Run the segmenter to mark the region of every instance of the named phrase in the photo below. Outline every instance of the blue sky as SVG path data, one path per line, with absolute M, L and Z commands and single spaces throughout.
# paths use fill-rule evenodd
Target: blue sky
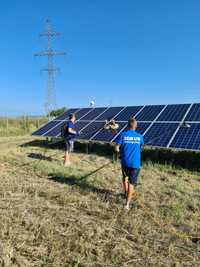
M 136 1 L 132 0 L 61 0 L 57 1 L 43 0 L 10 0 L 1 2 L 0 15 L 1 34 L 0 51 L 0 78 L 0 114 L 20 114 L 24 113 L 33 114 L 39 114 L 44 113 L 44 107 L 46 88 L 46 75 L 40 73 L 40 68 L 46 67 L 46 61 L 41 58 L 34 58 L 33 53 L 45 49 L 46 41 L 37 37 L 44 28 L 46 19 L 50 18 L 56 30 L 63 34 L 54 43 L 56 49 L 67 51 L 67 56 L 56 59 L 56 66 L 61 68 L 61 73 L 56 76 L 56 83 L 57 105 L 70 107 L 77 106 L 88 106 L 89 100 L 94 99 L 98 106 L 117 105 L 130 105 L 172 103 L 199 102 L 200 91 L 200 2 L 196 0 L 155 0 L 151 1 L 147 0 Z

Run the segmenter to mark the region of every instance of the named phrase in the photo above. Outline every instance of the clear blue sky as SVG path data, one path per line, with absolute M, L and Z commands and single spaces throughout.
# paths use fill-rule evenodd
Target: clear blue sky
M 151 1 L 147 0 L 136 1 L 132 0 L 61 0 L 57 1 L 43 0 L 9 0 L 1 2 L 0 15 L 1 34 L 0 51 L 1 57 L 0 72 L 0 113 L 25 113 L 40 114 L 44 112 L 44 107 L 46 88 L 46 74 L 40 74 L 40 68 L 45 67 L 46 61 L 41 58 L 34 58 L 33 54 L 45 47 L 45 40 L 38 38 L 39 33 L 44 29 L 45 19 L 50 18 L 56 30 L 63 34 L 55 42 L 55 48 L 67 51 L 68 55 L 56 60 L 56 65 L 62 70 L 56 79 L 57 105 L 70 107 L 77 106 L 87 106 L 90 100 L 95 99 L 97 106 L 108 105 L 130 105 L 172 103 L 199 102 L 200 92 L 200 0 L 155 0 Z

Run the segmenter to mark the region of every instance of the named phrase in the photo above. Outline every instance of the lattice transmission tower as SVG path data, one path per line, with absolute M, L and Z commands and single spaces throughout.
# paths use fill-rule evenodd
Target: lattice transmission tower
M 45 50 L 35 54 L 35 56 L 43 56 L 47 57 L 48 61 L 48 64 L 46 68 L 42 69 L 42 71 L 44 71 L 48 73 L 47 87 L 47 92 L 46 99 L 45 108 L 47 115 L 53 110 L 56 108 L 56 101 L 55 82 L 55 74 L 59 69 L 54 67 L 54 57 L 57 56 L 61 56 L 67 54 L 64 52 L 57 51 L 53 49 L 53 39 L 56 37 L 60 36 L 60 33 L 54 31 L 54 30 L 50 21 L 51 20 L 46 20 L 46 26 L 44 31 L 39 35 L 42 37 L 46 37 L 47 39 L 47 47 Z

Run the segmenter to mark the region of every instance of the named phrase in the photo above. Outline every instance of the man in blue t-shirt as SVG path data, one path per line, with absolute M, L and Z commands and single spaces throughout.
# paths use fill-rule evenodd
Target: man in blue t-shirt
M 129 211 L 130 203 L 130 202 L 135 192 L 135 187 L 137 184 L 137 179 L 140 171 L 141 165 L 141 147 L 144 143 L 143 136 L 136 132 L 137 124 L 137 122 L 135 118 L 131 118 L 129 121 L 128 125 L 128 129 L 120 134 L 116 141 L 116 151 L 121 154 L 120 155 L 122 168 L 123 180 L 123 186 L 126 196 L 126 204 L 125 208 Z
M 76 118 L 75 114 L 70 114 L 69 119 L 65 127 L 64 139 L 65 145 L 65 149 L 64 164 L 65 166 L 69 166 L 71 164 L 70 159 L 70 153 L 73 152 L 74 146 L 74 140 L 77 134 L 77 132 L 75 126 Z

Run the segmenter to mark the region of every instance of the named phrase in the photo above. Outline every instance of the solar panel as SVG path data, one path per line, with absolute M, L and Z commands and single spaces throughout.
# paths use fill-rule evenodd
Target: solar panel
M 163 105 L 118 107 L 113 107 L 109 108 L 105 107 L 89 108 L 74 108 L 69 110 L 50 122 L 43 126 L 32 134 L 37 136 L 60 137 L 62 125 L 67 122 L 70 113 L 75 113 L 77 118 L 76 127 L 79 132 L 81 129 L 81 134 L 78 138 L 82 140 L 87 140 L 107 142 L 115 141 L 116 137 L 123 131 L 126 130 L 126 126 L 130 117 L 135 116 L 138 121 L 138 126 L 137 131 L 144 135 L 145 143 L 157 147 L 170 147 L 184 149 L 200 150 L 200 103 L 195 104 Z M 106 120 L 114 119 L 120 126 L 117 134 L 103 129 Z M 182 126 L 189 123 L 186 128 Z
M 73 113 L 75 113 L 80 109 L 76 108 L 72 108 L 74 109 L 70 109 L 65 112 L 56 118 L 56 120 L 68 120 L 69 115 Z
M 99 115 L 103 113 L 107 108 L 103 107 L 99 107 L 101 108 L 94 108 L 90 111 L 92 112 L 90 112 L 81 118 L 83 120 L 92 120 L 96 119 Z
M 45 136 L 49 137 L 53 136 L 56 137 L 60 137 L 61 135 L 61 129 L 63 125 L 67 123 L 67 121 L 60 121 L 60 122 L 56 124 L 56 126 L 51 129 L 52 130 L 46 132 L 44 135 Z M 77 131 L 79 131 L 90 123 L 90 121 L 86 121 L 82 122 L 83 121 L 79 121 L 76 123 L 76 127 Z
M 200 104 L 193 104 L 191 109 L 185 119 L 187 121 L 199 121 L 200 123 Z
M 137 106 L 133 107 L 127 107 L 121 112 L 120 113 L 120 114 L 115 117 L 115 120 L 120 121 L 128 121 L 130 117 L 132 117 L 136 115 L 139 111 L 140 110 L 141 110 L 143 106 Z
M 79 139 L 88 140 L 98 132 L 104 125 L 104 122 L 95 121 L 89 124 L 88 125 L 88 126 L 83 129 L 81 135 L 77 138 Z
M 80 131 L 87 126 L 90 122 L 91 121 L 78 121 L 75 125 L 77 131 Z
M 66 125 L 67 121 L 60 121 L 54 126 L 56 127 L 53 127 L 48 131 L 45 133 L 44 132 L 44 136 L 48 137 L 55 136 L 55 138 L 58 134 L 60 137 L 61 133 L 61 128 L 65 123 Z
M 92 108 L 84 108 L 79 110 L 75 113 L 76 117 L 77 120 L 83 117 L 92 111 Z
M 43 135 L 47 132 L 49 131 L 56 126 L 59 122 L 60 121 L 50 121 L 50 122 L 46 124 L 34 132 L 33 133 L 32 135 L 39 136 Z
M 170 140 L 173 135 L 179 124 L 177 123 L 154 123 L 147 132 L 144 137 L 145 143 L 149 145 L 157 146 L 162 147 L 166 147 L 168 144 Z
M 147 129 L 150 125 L 150 123 L 138 122 L 138 126 L 136 131 L 143 135 Z
M 92 140 L 101 141 L 109 142 L 113 140 L 111 139 L 114 139 L 116 135 L 117 134 L 110 131 L 107 131 L 103 129 L 101 130 L 99 130 L 101 131 L 97 133 L 92 139 Z M 128 124 L 125 122 L 119 122 L 119 131 L 124 127 Z
M 171 144 L 170 147 L 186 149 L 199 150 L 200 150 L 200 124 L 198 123 L 192 123 L 191 122 L 190 127 L 180 127 Z
M 181 121 L 183 118 L 186 112 L 190 106 L 189 104 L 184 104 L 180 105 L 168 105 L 160 115 L 157 119 L 157 121 Z
M 96 119 L 97 120 L 101 121 L 102 120 L 109 120 L 113 118 L 119 114 L 119 112 L 123 110 L 123 107 L 113 107 L 108 109 L 106 111 Z
M 164 107 L 164 105 L 153 105 L 151 106 L 145 106 L 141 112 L 136 116 L 136 119 L 139 121 L 153 121 L 159 114 L 163 109 Z

